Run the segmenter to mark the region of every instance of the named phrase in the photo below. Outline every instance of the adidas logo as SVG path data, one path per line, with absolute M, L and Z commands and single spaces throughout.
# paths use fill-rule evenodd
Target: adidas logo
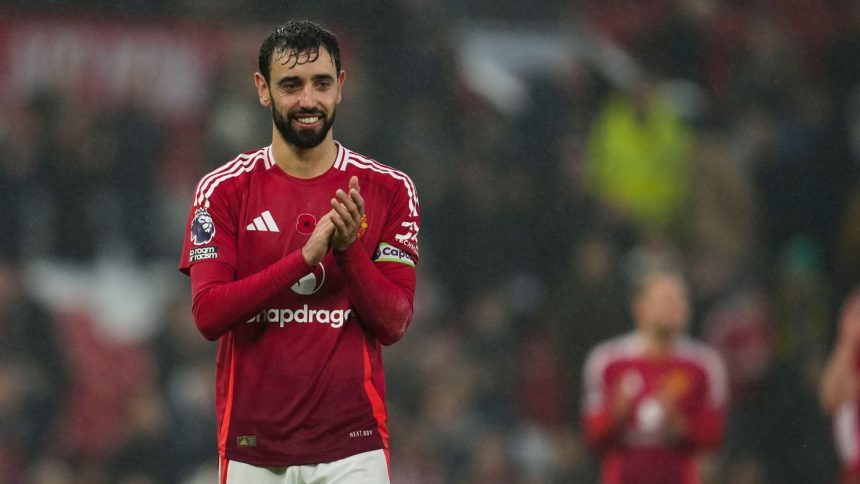
M 247 225 L 246 230 L 250 231 L 273 232 L 279 232 L 279 229 L 268 209 L 254 219 L 253 222 Z

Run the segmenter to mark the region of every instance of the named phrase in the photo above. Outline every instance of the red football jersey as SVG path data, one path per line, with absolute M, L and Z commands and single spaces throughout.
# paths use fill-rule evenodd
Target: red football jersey
M 330 251 L 311 272 L 241 318 L 219 340 L 216 375 L 216 404 L 219 451 L 225 458 L 257 465 L 282 466 L 328 462 L 364 452 L 388 447 L 384 398 L 385 392 L 380 343 L 367 331 L 352 305 L 344 277 Z M 348 150 L 338 143 L 336 160 L 330 170 L 310 180 L 291 177 L 273 162 L 270 146 L 244 154 L 203 177 L 197 187 L 189 218 L 180 269 L 187 274 L 194 263 L 221 263 L 233 269 L 236 281 L 256 273 L 302 248 L 320 218 L 331 210 L 330 202 L 338 188 L 347 190 L 350 177 L 358 176 L 366 213 L 356 242 L 377 264 L 398 263 L 414 267 L 418 259 L 419 210 L 415 186 L 406 174 Z
M 694 458 L 699 449 L 717 447 L 721 438 L 727 394 L 727 380 L 721 359 L 714 349 L 685 337 L 676 344 L 670 356 L 658 358 L 647 358 L 644 354 L 644 342 L 638 334 L 632 333 L 611 340 L 596 347 L 588 357 L 585 370 L 584 421 L 587 441 L 603 455 L 602 474 L 604 483 L 693 483 L 698 481 Z M 615 392 L 623 392 L 623 399 L 629 399 L 630 407 L 623 422 L 615 423 L 612 414 L 613 399 L 620 396 Z M 670 411 L 685 423 L 683 435 L 672 435 L 666 429 L 666 420 Z

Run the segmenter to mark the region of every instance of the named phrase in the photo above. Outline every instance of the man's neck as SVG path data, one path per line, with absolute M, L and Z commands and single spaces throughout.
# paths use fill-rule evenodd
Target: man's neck
M 638 332 L 644 342 L 644 350 L 645 354 L 651 357 L 660 358 L 668 356 L 672 353 L 677 337 L 674 335 L 659 334 L 655 332 L 643 331 Z
M 331 130 L 321 143 L 315 147 L 307 149 L 300 149 L 284 141 L 279 132 L 273 127 L 272 155 L 276 164 L 286 173 L 297 178 L 313 178 L 326 172 L 333 164 L 337 155 L 337 148 L 333 140 Z

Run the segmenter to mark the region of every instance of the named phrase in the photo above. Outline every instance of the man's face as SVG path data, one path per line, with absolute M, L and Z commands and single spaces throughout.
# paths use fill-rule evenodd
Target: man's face
M 668 338 L 680 335 L 686 330 L 690 315 L 686 284 L 676 276 L 665 274 L 660 274 L 651 277 L 645 288 L 635 301 L 633 309 L 636 322 L 640 329 L 655 333 L 661 337 Z
M 309 149 L 317 146 L 326 139 L 335 120 L 336 106 L 341 100 L 341 88 L 346 76 L 344 72 L 338 73 L 329 52 L 325 48 L 320 47 L 318 56 L 288 52 L 275 52 L 272 57 L 268 86 L 258 75 L 257 84 L 261 102 L 271 107 L 274 124 L 283 139 L 289 144 L 300 149 Z

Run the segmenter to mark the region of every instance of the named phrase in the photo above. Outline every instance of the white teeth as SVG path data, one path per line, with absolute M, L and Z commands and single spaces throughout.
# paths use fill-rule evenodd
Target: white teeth
M 312 124 L 317 122 L 320 118 L 319 116 L 313 116 L 311 117 L 299 117 L 297 118 L 301 123 L 306 124 Z

